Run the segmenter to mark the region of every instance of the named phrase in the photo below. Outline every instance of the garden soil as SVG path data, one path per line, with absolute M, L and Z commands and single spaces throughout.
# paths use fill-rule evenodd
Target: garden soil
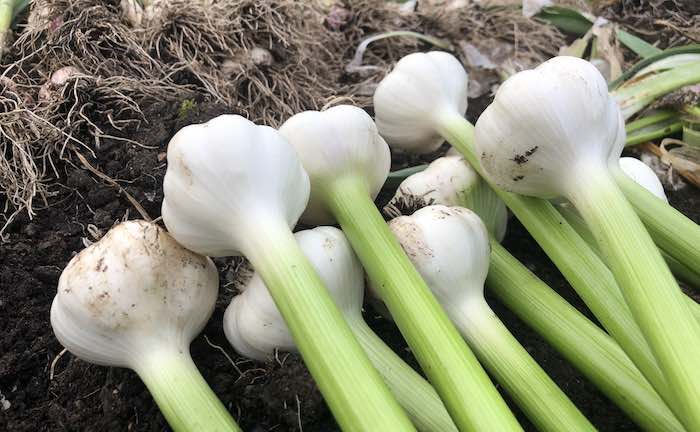
M 165 153 L 169 139 L 184 125 L 204 121 L 223 113 L 242 113 L 246 110 L 221 100 L 230 88 L 206 87 L 211 71 L 179 70 L 168 85 L 179 90 L 165 99 L 159 86 L 149 88 L 154 92 L 150 98 L 138 99 L 138 88 L 127 94 L 138 104 L 112 97 L 105 77 L 94 78 L 98 84 L 73 93 L 78 101 L 101 100 L 100 116 L 91 117 L 74 132 L 88 143 L 97 130 L 104 132 L 94 146 L 71 145 L 65 158 L 55 158 L 56 176 L 46 185 L 46 205 L 37 207 L 32 219 L 23 211 L 7 227 L 0 248 L 0 431 L 160 431 L 169 429 L 144 385 L 133 371 L 87 364 L 64 350 L 52 333 L 48 315 L 61 271 L 73 256 L 120 221 L 144 217 L 158 218 L 163 197 L 162 182 L 166 168 Z M 269 364 L 247 360 L 233 352 L 222 331 L 223 312 L 234 293 L 243 260 L 215 259 L 220 275 L 220 296 L 215 313 L 206 328 L 192 343 L 192 356 L 208 383 L 245 431 L 338 431 L 309 373 L 297 355 L 280 352 Z M 488 301 L 518 340 L 600 431 L 636 431 L 636 426 L 536 334 L 492 298 Z M 591 316 L 559 273 L 519 223 L 513 219 L 504 243 L 506 248 L 586 315 Z M 414 18 L 383 16 L 384 9 L 367 7 L 371 2 L 359 1 L 332 16 L 334 24 L 343 29 L 347 40 L 333 39 L 353 48 L 362 35 L 378 30 L 373 20 L 384 19 L 394 27 L 403 28 Z M 418 366 L 395 326 L 367 307 L 365 315 L 372 328 L 413 367 Z M 28 79 L 26 86 L 35 85 L 58 65 L 49 63 L 51 53 L 64 60 L 62 51 L 54 46 L 44 52 L 47 60 L 24 65 L 16 79 Z M 700 191 L 690 186 L 668 194 L 672 204 L 696 221 L 700 221 Z M 407 50 L 428 49 L 425 45 L 379 43 L 368 61 L 388 65 Z M 139 74 L 120 73 L 119 87 L 129 90 L 132 83 L 160 73 L 160 64 L 137 60 Z M 332 93 L 312 102 L 318 106 L 302 106 L 307 96 L 276 100 L 264 92 L 245 95 L 263 99 L 266 104 L 286 103 L 287 109 L 319 108 Z M 350 83 L 346 74 L 338 73 L 342 89 L 354 88 L 353 100 L 364 107 L 369 103 L 366 82 Z M 86 47 L 80 65 L 95 77 L 104 63 L 90 61 L 107 51 Z M 416 30 L 434 29 L 444 14 L 427 14 L 413 23 Z M 72 58 L 79 57 L 76 50 L 91 37 L 88 32 L 64 36 L 77 46 L 65 46 Z M 138 108 L 140 121 L 113 124 L 112 114 Z M 555 30 L 528 48 L 530 53 L 546 54 L 543 41 L 564 41 Z M 489 101 L 487 96 L 471 101 L 468 116 L 473 122 Z M 394 169 L 431 159 L 394 155 Z M 19 41 L 26 51 L 49 36 L 37 31 L 31 40 Z M 105 20 L 100 30 L 104 35 L 120 29 L 124 22 Z M 480 20 L 479 32 L 491 25 L 499 28 L 502 18 Z M 456 27 L 436 33 L 445 37 L 467 31 Z M 262 74 L 255 80 L 240 85 L 257 92 Z M 293 79 L 301 71 L 289 65 L 284 79 Z M 527 430 L 535 430 L 515 407 L 510 404 Z M 278 121 L 266 111 L 257 113 L 258 120 Z M 394 191 L 384 190 L 379 199 L 379 208 Z M 351 58 L 354 48 L 340 52 L 346 62 Z M 609 14 L 625 12 L 621 5 Z M 121 103 L 118 109 L 110 109 L 109 103 Z M 67 112 L 56 106 L 56 116 Z M 115 135 L 133 137 L 133 143 Z M 173 49 L 169 55 L 188 53 Z M 285 58 L 273 50 L 274 58 Z M 96 95 L 94 89 L 108 89 Z M 55 43 L 64 43 L 58 34 Z

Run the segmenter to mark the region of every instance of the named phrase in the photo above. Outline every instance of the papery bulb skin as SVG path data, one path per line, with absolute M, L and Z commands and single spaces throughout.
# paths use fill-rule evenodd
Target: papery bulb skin
M 427 168 L 406 178 L 400 185 L 392 201 L 405 201 L 408 205 L 412 200 L 417 207 L 424 207 L 431 204 L 439 204 L 447 206 L 459 206 L 472 189 L 478 185 L 479 178 L 476 172 L 466 167 L 463 159 L 459 156 L 445 156 L 432 161 Z
M 489 230 L 499 242 L 504 238 L 507 227 L 508 216 L 506 207 L 504 203 L 470 165 L 466 162 L 462 156 L 457 154 L 439 158 L 435 160 L 423 171 L 414 174 L 406 178 L 399 186 L 396 193 L 385 209 L 390 214 L 405 214 L 409 215 L 416 210 L 433 204 L 448 206 L 459 206 L 467 208 L 477 213 Z
M 173 349 L 188 353 L 190 341 L 204 328 L 213 311 L 218 291 L 218 274 L 211 260 L 183 248 L 170 235 L 157 225 L 143 221 L 128 221 L 113 227 L 102 239 L 82 251 L 69 262 L 59 280 L 58 291 L 51 308 L 51 323 L 56 337 L 70 352 L 87 361 L 102 365 L 134 368 L 138 366 L 138 359 L 161 350 Z
M 440 303 L 446 308 L 459 308 L 468 304 L 474 299 L 483 300 L 483 286 L 488 272 L 490 248 L 488 233 L 485 226 L 475 213 L 465 208 L 434 205 L 420 209 L 412 215 L 393 219 L 389 224 L 390 228 L 418 271 L 431 289 Z
M 225 312 L 223 324 L 225 334 L 229 342 L 238 353 L 246 357 L 262 361 L 269 360 L 274 354 L 275 349 L 282 351 L 295 351 L 295 345 L 291 335 L 281 315 L 260 276 L 256 272 L 247 283 L 244 291 L 232 299 Z
M 271 359 L 276 349 L 283 351 L 296 351 L 295 343 L 281 315 L 261 278 L 256 273 L 245 286 L 241 293 L 234 298 L 224 314 L 224 330 L 227 338 L 236 351 L 242 355 L 262 361 Z M 297 232 L 295 236 L 302 250 L 318 274 L 334 301 L 345 317 L 361 318 L 361 313 L 364 294 L 364 271 L 343 232 L 337 228 L 324 226 Z
M 303 166 L 311 180 L 311 194 L 308 205 L 301 219 L 307 224 L 316 225 L 329 224 L 334 222 L 334 218 L 326 208 L 323 197 L 323 188 L 337 179 L 349 176 L 353 176 L 364 181 L 372 198 L 376 197 L 385 181 L 390 169 L 391 159 L 389 147 L 379 134 L 375 125 L 370 116 L 362 109 L 347 105 L 338 105 L 321 112 L 317 111 L 307 111 L 294 115 L 283 124 L 279 130 L 282 136 L 296 149 Z
M 438 132 L 436 126 L 440 121 L 440 116 L 445 114 L 465 116 L 467 106 L 468 74 L 457 58 L 446 52 L 434 51 L 426 53 L 414 53 L 403 57 L 380 83 L 375 91 L 374 98 L 375 119 L 380 133 L 392 148 L 399 149 L 412 153 L 422 154 L 436 151 L 444 141 Z
M 492 104 L 482 114 L 475 126 L 475 146 L 485 173 L 496 185 L 516 193 L 544 198 L 566 196 L 573 179 L 579 183 L 591 171 L 604 169 L 611 158 L 619 157 L 624 144 L 624 121 L 615 100 L 609 95 L 606 82 L 600 73 L 591 63 L 578 58 L 561 56 L 547 61 L 534 69 L 517 73 L 503 83 L 499 89 Z
M 257 125 L 237 115 L 222 115 L 202 124 L 188 126 L 179 131 L 170 141 L 167 154 L 168 166 L 164 180 L 163 219 L 170 233 L 184 246 L 198 253 L 211 256 L 227 256 L 245 254 L 246 243 L 259 227 L 283 223 L 293 227 L 306 206 L 309 194 L 309 179 L 294 150 L 277 131 L 269 127 Z
M 619 159 L 619 167 L 623 172 L 638 184 L 659 198 L 667 202 L 669 202 L 661 182 L 653 170 L 643 162 L 641 160 L 631 157 L 623 157 Z

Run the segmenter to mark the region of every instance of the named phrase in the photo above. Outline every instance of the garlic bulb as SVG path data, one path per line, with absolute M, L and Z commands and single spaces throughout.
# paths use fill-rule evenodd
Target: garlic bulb
M 132 368 L 142 378 L 173 429 L 179 431 L 211 430 L 230 431 L 239 430 L 227 411 L 211 391 L 197 370 L 189 355 L 189 344 L 202 329 L 213 312 L 218 291 L 218 274 L 211 260 L 185 249 L 157 225 L 143 221 L 129 221 L 114 227 L 101 240 L 82 251 L 71 260 L 61 275 L 56 296 L 51 306 L 51 324 L 58 340 L 72 353 L 89 362 L 102 365 Z
M 139 357 L 160 348 L 177 351 L 187 351 L 189 343 L 203 328 L 213 311 L 218 290 L 218 274 L 211 260 L 193 253 L 183 248 L 158 226 L 142 221 L 120 223 L 101 239 L 74 257 L 61 275 L 57 295 L 51 307 L 51 322 L 57 337 L 68 350 L 86 360 L 96 364 L 134 368 L 138 365 Z
M 632 157 L 623 157 L 619 159 L 619 167 L 624 173 L 641 186 L 653 194 L 668 203 L 668 200 L 661 182 L 655 173 L 650 167 L 640 160 Z
M 489 268 L 490 244 L 487 229 L 476 214 L 464 208 L 435 205 L 421 208 L 411 216 L 404 216 L 391 220 L 390 226 L 401 245 L 461 333 L 482 363 L 512 397 L 539 430 L 560 431 L 594 431 L 595 429 L 509 332 L 489 307 L 483 296 L 483 289 Z
M 178 132 L 171 140 L 168 147 L 168 167 L 164 180 L 164 196 L 162 211 L 164 222 L 174 237 L 187 248 L 209 256 L 228 256 L 246 253 L 246 247 L 257 226 L 264 225 L 293 227 L 306 206 L 309 192 L 309 180 L 292 147 L 272 128 L 257 125 L 237 115 L 222 115 L 203 124 L 187 126 Z
M 302 217 L 305 223 L 315 225 L 334 222 L 335 218 L 329 212 L 322 196 L 325 192 L 324 187 L 334 180 L 352 176 L 362 178 L 369 195 L 373 198 L 378 194 L 389 172 L 391 160 L 388 146 L 378 133 L 375 124 L 366 112 L 359 108 L 347 105 L 338 105 L 321 112 L 308 111 L 297 114 L 286 121 L 279 130 L 280 134 L 290 142 L 297 151 L 304 167 L 311 178 L 311 195 L 308 206 Z
M 392 71 L 379 84 L 374 95 L 375 118 L 379 131 L 392 148 L 402 149 L 412 153 L 427 153 L 437 150 L 445 140 L 434 127 L 446 113 L 464 115 L 467 107 L 467 90 L 468 76 L 460 62 L 453 56 L 445 52 L 435 51 L 426 53 L 416 53 L 405 56 L 397 63 Z
M 475 212 L 485 224 L 490 232 L 500 241 L 504 238 L 507 225 L 507 211 L 504 203 L 460 155 L 440 157 L 431 163 L 426 169 L 408 177 L 402 182 L 386 208 L 408 211 L 408 215 L 417 209 L 434 204 L 465 207 Z
M 384 429 L 392 426 L 400 430 L 412 430 L 410 421 L 388 390 L 325 289 L 319 277 L 300 249 L 291 231 L 307 204 L 309 193 L 309 179 L 293 147 L 274 129 L 257 125 L 239 116 L 223 115 L 204 124 L 185 127 L 173 137 L 168 148 L 168 167 L 164 181 L 163 220 L 173 236 L 185 246 L 200 253 L 215 256 L 245 255 L 267 286 L 295 339 L 307 366 L 342 429 Z
M 501 85 L 492 104 L 487 108 L 476 123 L 475 144 L 484 170 L 495 184 L 509 191 L 546 198 L 568 195 L 573 179 L 583 182 L 590 171 L 605 166 L 608 160 L 619 157 L 624 145 L 624 122 L 616 102 L 608 93 L 606 82 L 597 69 L 587 61 L 573 57 L 555 57 L 536 68 L 515 74 Z
M 401 245 L 448 314 L 471 308 L 472 302 L 483 302 L 483 287 L 489 267 L 489 238 L 487 230 L 477 215 L 473 212 L 464 208 L 439 205 L 432 205 L 418 210 L 410 216 L 403 216 L 391 220 L 389 225 Z
M 246 284 L 241 293 L 233 298 L 224 316 L 224 328 L 227 338 L 237 352 L 247 357 L 259 360 L 269 360 L 276 349 L 284 351 L 295 351 L 296 347 L 291 334 L 259 274 L 255 273 Z M 364 293 L 364 271 L 341 230 L 331 227 L 318 227 L 294 233 L 299 245 L 316 270 L 334 301 L 346 318 L 361 319 L 361 311 Z

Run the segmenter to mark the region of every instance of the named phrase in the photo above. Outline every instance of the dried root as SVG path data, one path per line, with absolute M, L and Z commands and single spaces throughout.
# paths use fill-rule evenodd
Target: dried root
M 93 0 L 36 0 L 32 7 L 26 28 L 14 45 L 14 57 L 20 59 L 22 64 L 31 63 L 31 69 L 44 79 L 61 67 L 72 66 L 96 76 L 124 76 L 146 78 L 164 76 L 162 65 L 154 59 L 142 48 L 133 32 L 121 18 L 119 6 L 109 1 L 97 2 Z
M 324 28 L 322 7 L 316 2 L 297 2 L 290 0 L 259 1 L 251 0 L 218 0 L 210 3 L 170 0 L 156 3 L 144 26 L 144 40 L 154 56 L 172 65 L 178 82 L 196 84 L 217 100 L 244 111 L 251 120 L 275 126 L 297 112 L 322 107 L 324 98 L 335 93 L 342 65 L 338 52 L 339 36 Z
M 142 108 L 149 104 L 179 99 L 172 93 L 174 86 L 165 85 L 157 80 L 146 80 L 118 76 L 103 78 L 86 75 L 74 75 L 67 79 L 58 87 L 53 86 L 48 95 L 43 97 L 38 112 L 51 124 L 62 131 L 61 155 L 67 143 L 72 142 L 93 149 L 101 150 L 105 140 L 130 142 L 141 145 L 131 137 L 132 133 L 148 120 L 144 115 Z M 182 89 L 181 94 L 185 95 L 186 90 Z
M 4 230 L 14 217 L 22 211 L 27 210 L 30 217 L 34 215 L 35 201 L 38 196 L 46 206 L 48 194 L 47 188 L 44 182 L 53 166 L 51 148 L 43 145 L 43 140 L 51 128 L 31 111 L 27 106 L 27 98 L 18 84 L 9 78 L 2 76 L 0 80 L 0 194 L 4 199 L 4 207 L 0 210 L 3 218 L 0 222 L 0 239 Z

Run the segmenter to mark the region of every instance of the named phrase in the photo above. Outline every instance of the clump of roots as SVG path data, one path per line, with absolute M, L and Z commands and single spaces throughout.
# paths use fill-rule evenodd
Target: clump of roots
M 170 0 L 152 5 L 154 11 L 144 24 L 143 37 L 152 55 L 174 66 L 174 75 L 179 82 L 196 84 L 217 100 L 246 112 L 250 120 L 277 126 L 288 117 L 300 111 L 320 108 L 325 98 L 336 92 L 342 64 L 338 47 L 340 36 L 326 29 L 323 24 L 323 9 L 318 2 L 297 2 L 290 0 L 257 1 L 253 0 L 215 0 L 211 2 L 189 2 L 182 0 Z
M 35 0 L 28 18 L 27 26 L 14 45 L 15 57 L 21 59 L 21 63 L 30 63 L 32 69 L 45 78 L 55 70 L 65 66 L 73 66 L 95 76 L 109 76 L 120 75 L 144 78 L 150 78 L 163 75 L 162 65 L 150 56 L 142 47 L 133 32 L 121 18 L 118 3 L 109 1 L 97 2 L 93 0 Z
M 17 214 L 26 209 L 31 217 L 35 206 L 34 201 L 38 196 L 43 204 L 47 203 L 48 192 L 44 180 L 52 166 L 51 155 L 51 148 L 43 145 L 43 139 L 48 133 L 50 126 L 37 117 L 27 106 L 28 99 L 17 83 L 8 77 L 2 76 L 0 80 L 0 194 L 3 198 L 4 206 L 0 210 L 2 217 L 0 221 L 0 240 L 5 229 Z
M 103 150 L 104 141 L 112 143 L 119 141 L 141 144 L 130 138 L 131 133 L 148 121 L 141 108 L 147 105 L 173 100 L 173 86 L 165 85 L 154 79 L 147 80 L 118 76 L 104 78 L 87 75 L 78 75 L 69 78 L 58 88 L 53 89 L 48 99 L 43 99 L 39 111 L 46 120 L 62 132 L 63 139 L 62 154 L 66 144 L 70 143 L 83 145 L 90 149 Z

